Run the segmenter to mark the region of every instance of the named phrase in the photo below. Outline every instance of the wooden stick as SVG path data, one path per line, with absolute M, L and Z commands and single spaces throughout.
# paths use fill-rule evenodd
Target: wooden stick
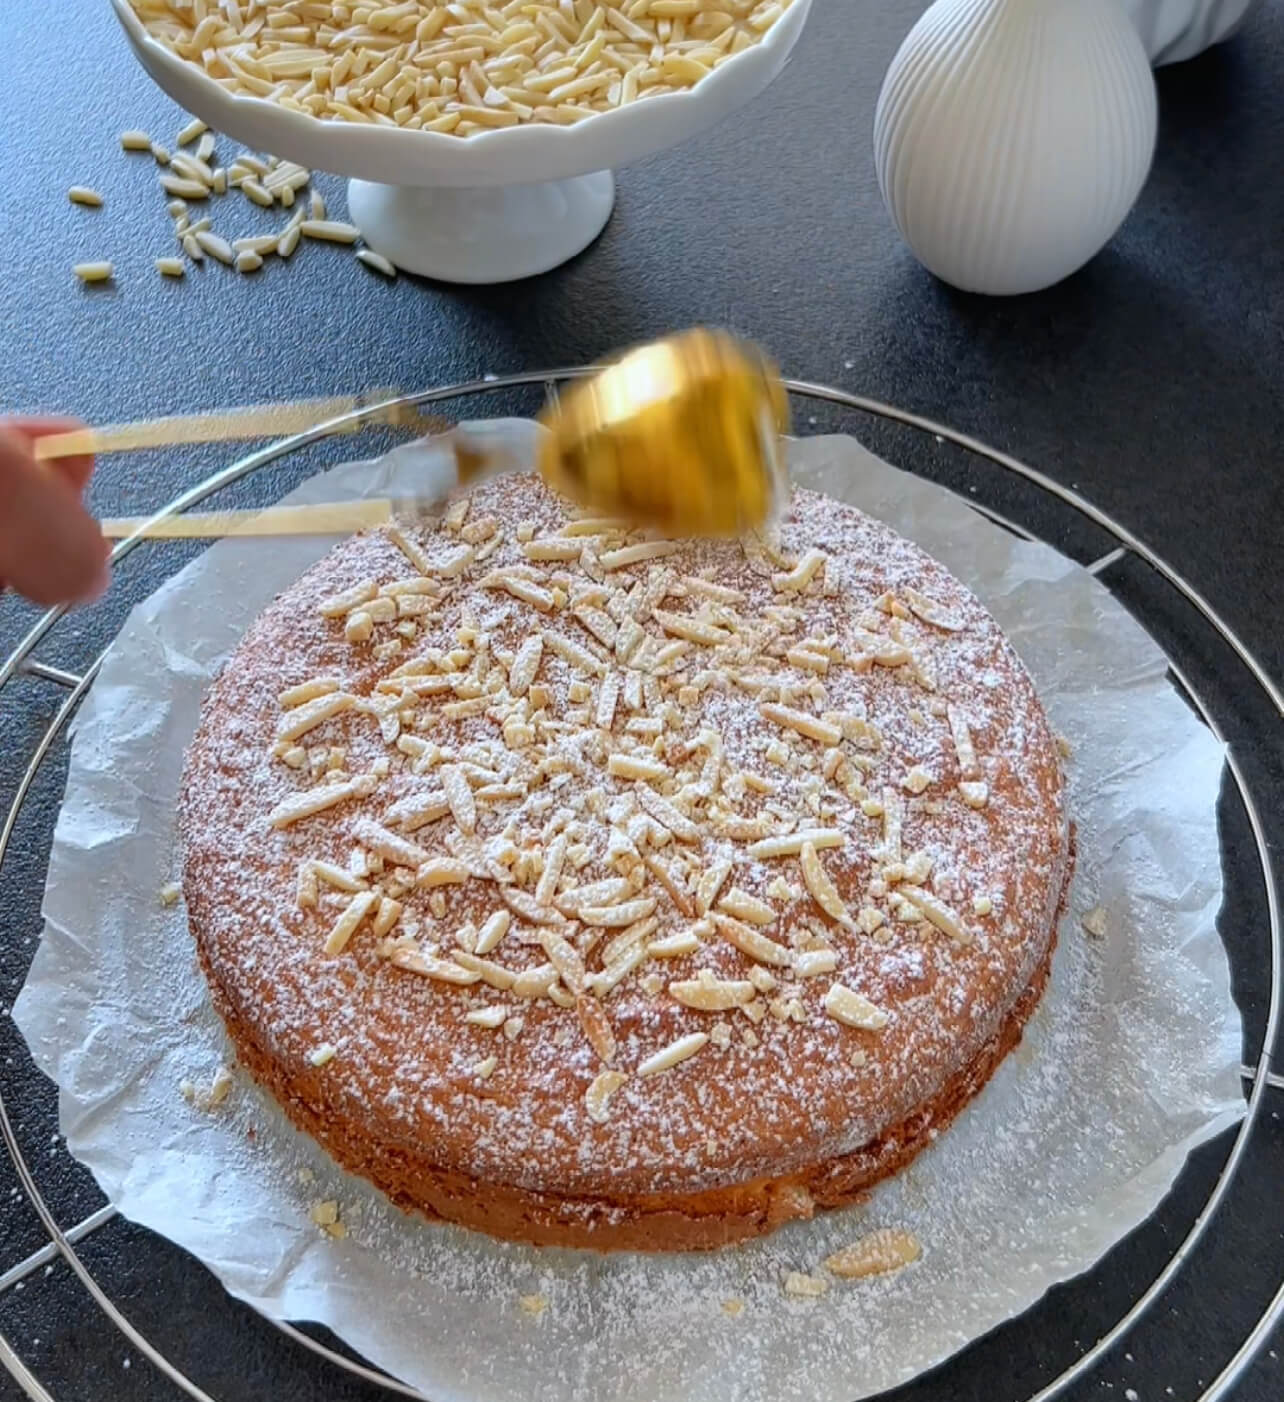
M 32 447 L 37 460 L 246 439 L 283 436 L 304 431 L 367 406 L 375 406 L 376 412 L 335 432 L 354 432 L 371 423 L 400 423 L 426 432 L 440 432 L 450 427 L 448 422 L 435 416 L 420 414 L 416 406 L 389 403 L 380 411 L 377 406 L 397 392 L 383 390 L 360 396 L 341 396 L 166 417 L 98 428 L 86 428 L 40 437 Z
M 348 502 L 268 508 L 260 511 L 244 510 L 219 512 L 178 514 L 157 520 L 143 516 L 105 519 L 100 524 L 103 536 L 109 539 L 122 539 L 135 536 L 163 539 L 219 538 L 233 536 L 345 535 L 390 521 L 399 506 L 403 511 L 412 503 L 394 501 L 386 497 Z

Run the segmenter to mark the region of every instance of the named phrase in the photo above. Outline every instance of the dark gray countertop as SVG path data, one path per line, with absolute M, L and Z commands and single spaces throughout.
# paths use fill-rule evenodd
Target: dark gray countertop
M 452 289 L 405 276 L 389 286 L 339 248 L 313 246 L 249 279 L 218 268 L 163 283 L 151 266 L 172 240 L 150 158 L 123 156 L 116 133 L 139 125 L 170 141 L 182 120 L 132 60 L 104 0 L 69 8 L 6 0 L 7 79 L 0 121 L 0 408 L 66 410 L 98 423 L 201 407 L 394 385 L 410 390 L 500 373 L 585 362 L 623 344 L 695 322 L 725 323 L 766 343 L 793 377 L 830 383 L 928 415 L 1006 450 L 1087 494 L 1195 581 L 1275 676 L 1284 676 L 1284 468 L 1284 10 L 1268 1 L 1232 43 L 1160 76 L 1160 140 L 1154 171 L 1137 208 L 1106 252 L 1060 288 L 998 302 L 952 292 L 925 275 L 900 242 L 882 208 L 871 162 L 871 120 L 882 71 L 922 5 L 900 0 L 878 7 L 820 0 L 788 69 L 766 95 L 718 131 L 620 174 L 618 206 L 601 240 L 573 263 L 541 279 L 498 289 Z M 1128 1343 L 1067 1395 L 1186 1402 L 1219 1372 L 1284 1276 L 1284 1092 L 1274 1090 L 1227 1206 L 1195 1261 Z M 375 1398 L 378 1390 L 342 1377 L 225 1297 L 199 1266 L 143 1231 L 117 1221 L 90 1237 L 84 1256 L 133 1321 L 219 1401 Z M 1228 1139 L 1199 1151 L 1167 1206 L 1086 1279 L 1056 1290 L 1040 1307 L 902 1392 L 906 1400 L 1027 1398 L 1087 1348 L 1154 1276 L 1192 1221 L 1227 1155 Z M 0 1292 L 0 1327 L 58 1399 L 180 1397 L 99 1314 L 62 1264 Z M 1210 695 L 1252 777 L 1277 852 L 1284 832 L 1280 728 L 1215 643 L 1137 565 L 1113 582 Z M 16 997 L 39 927 L 39 894 L 65 754 L 60 743 L 35 782 L 0 874 L 0 1009 Z M 101 1202 L 55 1142 L 54 1095 L 34 1074 L 11 1021 L 0 1019 L 0 1088 L 59 1220 L 75 1222 Z M 1265 923 L 1242 815 L 1227 804 L 1228 904 L 1223 920 L 1247 1025 L 1246 1055 L 1257 1058 L 1265 1003 Z M 226 447 L 107 461 L 96 476 L 91 500 L 104 513 L 153 507 L 229 460 Z M 129 561 L 105 603 L 60 625 L 39 655 L 81 669 L 182 552 L 159 551 Z M 41 730 L 64 696 L 53 683 L 22 678 L 0 691 L 0 792 L 7 803 Z M 0 1274 L 41 1245 L 44 1237 L 7 1164 L 0 1161 Z M 871 424 L 870 443 L 897 460 L 966 488 L 969 468 Z M 1031 528 L 1081 555 L 1091 547 L 1048 503 L 1014 490 L 1003 504 Z M 1284 1393 L 1278 1337 L 1235 1389 L 1236 1402 L 1266 1402 Z M 117 262 L 114 288 L 82 289 L 69 265 L 93 256 Z M 0 658 L 34 614 L 9 598 L 0 602 Z M 64 193 L 71 183 L 91 183 L 107 196 L 102 211 L 72 208 Z M 319 181 L 341 214 L 343 181 Z

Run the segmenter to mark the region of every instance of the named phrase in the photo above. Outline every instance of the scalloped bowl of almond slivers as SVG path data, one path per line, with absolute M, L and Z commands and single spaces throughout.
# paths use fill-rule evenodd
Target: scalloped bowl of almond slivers
M 521 0 L 342 4 L 324 0 L 290 5 L 243 0 L 111 0 L 128 38 L 151 77 L 183 106 L 237 140 L 311 166 L 393 184 L 481 185 L 557 179 L 620 165 L 668 147 L 716 123 L 764 89 L 781 70 L 803 27 L 811 0 L 623 0 L 617 7 L 590 0 Z

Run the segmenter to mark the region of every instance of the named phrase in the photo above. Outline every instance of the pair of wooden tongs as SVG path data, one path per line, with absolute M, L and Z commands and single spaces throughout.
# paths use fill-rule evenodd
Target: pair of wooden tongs
M 333 424 L 332 433 L 353 432 L 372 423 L 398 426 L 425 434 L 442 434 L 452 427 L 446 419 L 424 414 L 389 391 L 358 397 L 334 397 L 161 418 L 105 427 L 78 429 L 42 437 L 33 444 L 37 460 L 116 453 L 217 442 L 282 437 Z M 386 497 L 342 502 L 240 510 L 106 518 L 99 523 L 105 538 L 217 538 L 233 535 L 276 536 L 346 534 L 383 523 L 407 511 L 407 504 Z

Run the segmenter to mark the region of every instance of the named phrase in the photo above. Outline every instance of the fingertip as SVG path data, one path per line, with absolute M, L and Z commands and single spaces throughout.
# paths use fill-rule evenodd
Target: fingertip
M 93 569 L 83 590 L 79 592 L 75 601 L 82 605 L 88 605 L 96 602 L 104 596 L 110 587 L 112 574 L 109 543 L 105 539 L 102 543 L 102 554 L 97 564 Z
M 6 432 L 21 440 L 29 451 L 34 443 L 44 437 L 85 430 L 86 426 L 80 419 L 64 416 L 42 415 L 16 415 L 0 419 L 0 432 Z M 90 454 L 79 454 L 73 456 L 54 458 L 47 461 L 45 467 L 70 482 L 79 491 L 83 491 L 90 479 L 94 468 L 94 457 Z
M 22 452 L 0 464 L 0 565 L 10 585 L 36 603 L 48 605 L 99 598 L 109 582 L 107 545 L 97 522 L 86 512 L 76 488 L 61 474 L 50 473 Z

